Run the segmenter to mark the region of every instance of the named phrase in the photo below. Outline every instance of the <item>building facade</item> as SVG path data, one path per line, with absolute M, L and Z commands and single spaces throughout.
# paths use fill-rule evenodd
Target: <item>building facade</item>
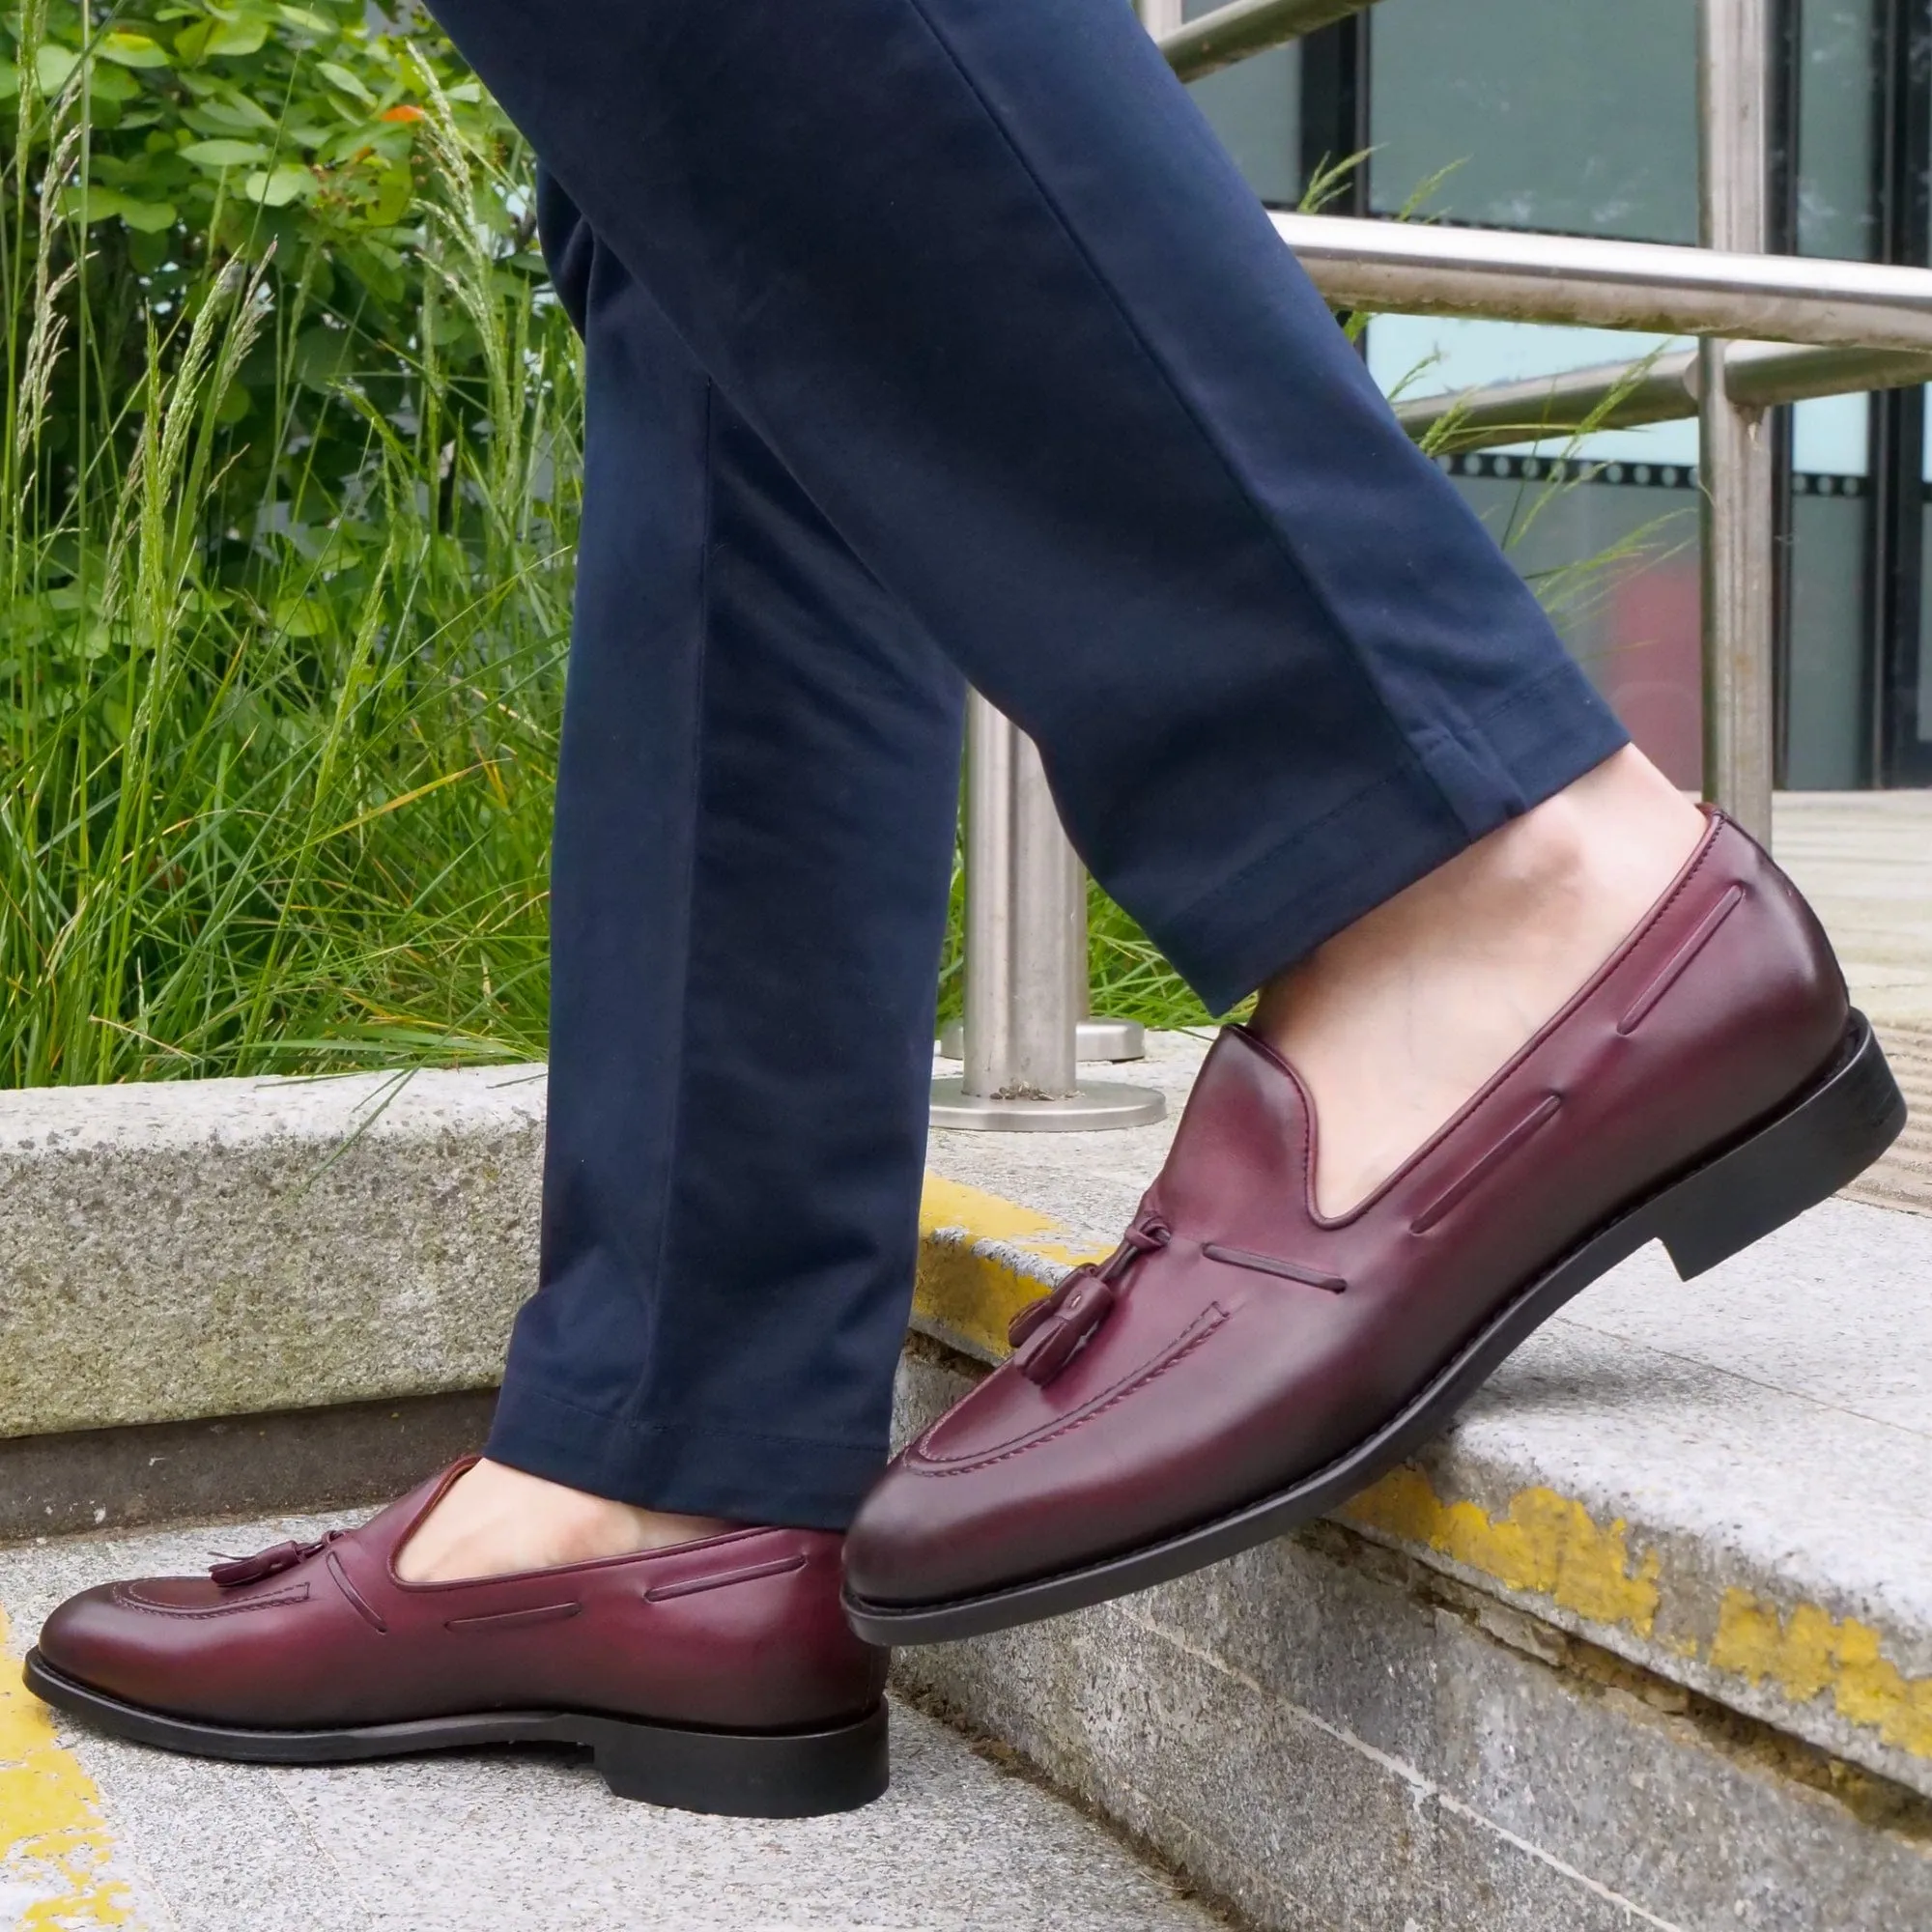
M 1195 95 L 1264 202 L 1296 207 L 1337 163 L 1360 156 L 1334 186 L 1336 212 L 1678 243 L 1697 240 L 1696 0 L 1383 0 L 1349 20 L 1195 83 Z M 1932 547 L 1927 530 L 1932 470 L 1924 390 L 1807 402 L 1775 413 L 1778 480 L 1777 782 L 1795 789 L 1932 785 Z M 1681 422 L 1442 460 L 1554 611 L 1569 642 L 1647 751 L 1687 786 L 1700 780 L 1697 424 Z M 1773 121 L 1773 246 L 1783 252 L 1923 265 L 1932 262 L 1932 0 L 1776 0 L 1776 78 Z M 1598 330 L 1391 316 L 1369 323 L 1364 353 L 1384 388 L 1419 394 L 1561 371 L 1639 355 L 1662 339 Z M 1208 13 L 1218 0 L 1145 0 L 1153 27 Z

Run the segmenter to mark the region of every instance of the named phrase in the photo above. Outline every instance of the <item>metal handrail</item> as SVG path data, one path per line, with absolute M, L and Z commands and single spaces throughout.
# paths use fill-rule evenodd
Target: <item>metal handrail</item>
M 1702 357 L 1696 348 L 1545 376 L 1395 400 L 1395 411 L 1405 429 L 1419 441 L 1437 432 L 1444 452 L 1473 451 L 1593 430 L 1625 429 L 1696 417 L 1700 405 Z M 1910 351 L 1746 342 L 1727 345 L 1724 360 L 1725 391 L 1732 402 L 1757 410 L 1828 396 L 1932 383 L 1932 354 Z
M 1236 0 L 1194 20 L 1156 35 L 1157 46 L 1180 79 L 1191 82 L 1269 48 L 1294 41 L 1366 9 L 1375 0 Z
M 1627 328 L 1705 338 L 1691 352 L 1397 406 L 1412 434 L 1459 410 L 1458 446 L 1526 440 L 1589 424 L 1609 427 L 1700 415 L 1703 517 L 1706 773 L 1712 794 L 1762 836 L 1770 832 L 1772 471 L 1763 412 L 1776 402 L 1924 381 L 1932 346 L 1932 270 L 1765 255 L 1769 0 L 1700 0 L 1698 54 L 1700 248 L 1276 212 L 1269 218 L 1327 299 L 1338 307 Z M 997 968 L 1009 1006 L 1029 980 L 1046 1006 L 1030 1030 L 1071 1041 L 1075 1003 L 1045 930 L 1065 923 L 1078 874 L 1051 861 L 1040 825 L 1020 823 L 1027 787 L 1016 731 L 975 697 L 977 727 L 1011 773 L 981 811 L 1011 822 L 1008 849 L 968 867 L 969 921 L 976 869 L 1016 876 L 1012 858 L 1033 839 L 1039 891 L 982 898 L 983 951 L 997 942 L 1013 955 Z M 1179 21 L 1180 0 L 1142 0 L 1144 15 L 1174 71 L 1188 81 L 1363 10 L 1373 0 L 1238 0 L 1190 23 Z M 994 1096 L 1012 1069 L 971 1045 L 974 1032 L 1015 1031 L 1012 1011 L 967 1026 L 968 1051 L 983 1063 L 947 1096 L 952 1124 L 995 1124 Z M 1054 1046 L 1051 1082 L 1065 1083 L 1065 1053 Z M 975 948 L 969 932 L 967 973 L 971 988 Z
M 1686 245 L 1543 235 L 1277 211 L 1271 222 L 1330 302 L 1342 307 L 1869 348 L 1932 350 L 1932 270 L 1824 259 L 1726 252 Z

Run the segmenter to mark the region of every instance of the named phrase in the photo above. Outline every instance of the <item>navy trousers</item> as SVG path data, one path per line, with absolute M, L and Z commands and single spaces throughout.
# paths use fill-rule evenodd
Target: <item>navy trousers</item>
M 1122 0 L 436 0 L 443 24 L 543 156 L 545 245 L 587 345 L 586 492 L 554 856 L 552 1065 L 541 1287 L 519 1320 L 490 1453 L 552 1479 L 647 1506 L 838 1528 L 879 1468 L 913 1270 L 935 975 L 949 878 L 965 678 L 1037 740 L 1074 845 L 1213 1009 L 1224 1009 L 1347 923 L 1612 753 L 1625 739 L 1488 534 L 1405 437 L 1311 285 Z

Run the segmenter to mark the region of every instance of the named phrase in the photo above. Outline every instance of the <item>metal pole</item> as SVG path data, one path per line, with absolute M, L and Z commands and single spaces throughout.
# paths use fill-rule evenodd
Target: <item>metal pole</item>
M 969 698 L 966 800 L 966 984 L 962 1076 L 934 1080 L 930 1117 L 934 1126 L 1012 1130 L 1077 1129 L 1143 1124 L 1162 1118 L 1166 1104 L 1158 1091 L 1077 1081 L 1073 960 L 1084 926 L 1084 881 L 1059 820 L 1037 752 L 1028 737 L 976 693 Z
M 1707 250 L 1687 245 L 1518 233 L 1272 211 L 1268 218 L 1331 305 L 1407 314 L 1440 314 L 1868 348 L 1932 349 L 1932 270 L 1858 262 Z
M 1137 1021 L 1093 1016 L 1091 1007 L 1086 874 L 1069 843 L 1066 854 L 1072 875 L 1067 890 L 1073 906 L 1074 931 L 1068 951 L 1069 1009 L 1075 1017 L 1075 1061 L 1120 1063 L 1146 1058 L 1145 1028 Z M 957 1019 L 948 1022 L 939 1033 L 938 1049 L 942 1057 L 964 1060 L 965 1021 Z
M 1699 345 L 1703 548 L 1703 666 L 1706 794 L 1761 840 L 1770 838 L 1773 789 L 1774 470 L 1766 412 L 1733 399 L 1723 379 L 1725 345 L 1708 338 Z M 1768 0 L 1702 0 L 1698 50 L 1701 180 L 1701 241 L 1706 248 L 1761 254 L 1768 240 L 1768 111 L 1770 46 Z
M 1394 407 L 1403 427 L 1418 441 L 1438 432 L 1437 451 L 1462 452 L 1573 435 L 1580 431 L 1627 428 L 1697 417 L 1702 384 L 1700 351 L 1694 348 L 1650 357 L 1401 400 Z M 1814 397 L 1919 385 L 1932 381 L 1932 355 L 1911 351 L 1808 347 L 1776 343 L 1727 344 L 1724 364 L 1725 388 L 1733 402 L 1762 409 Z
M 1236 0 L 1187 22 L 1182 0 L 1141 0 L 1140 15 L 1175 71 L 1185 81 L 1192 81 L 1266 49 L 1314 33 L 1366 8 L 1373 0 Z

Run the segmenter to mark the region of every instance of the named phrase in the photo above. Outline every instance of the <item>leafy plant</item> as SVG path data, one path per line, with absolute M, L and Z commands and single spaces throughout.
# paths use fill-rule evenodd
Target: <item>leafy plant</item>
M 369 36 L 346 9 L 157 7 L 95 26 L 78 13 L 32 7 L 13 16 L 15 117 L 1 181 L 10 369 L 0 498 L 0 1082 L 26 1084 L 541 1052 L 545 1004 L 545 870 L 578 471 L 579 365 L 574 341 L 526 252 L 526 158 L 447 53 Z M 273 101 L 244 157 L 210 128 Z
M 298 522 L 320 522 L 352 501 L 365 442 L 362 412 L 340 394 L 345 382 L 419 442 L 428 471 L 440 469 L 445 424 L 411 410 L 423 392 L 472 412 L 487 404 L 487 348 L 475 315 L 450 297 L 432 259 L 449 233 L 424 217 L 419 193 L 435 166 L 425 90 L 435 89 L 452 140 L 492 163 L 470 177 L 463 222 L 490 238 L 493 276 L 526 299 L 541 281 L 526 185 L 501 167 L 516 145 L 506 121 L 439 38 L 371 33 L 358 1 L 128 0 L 108 16 L 67 0 L 29 0 L 6 16 L 11 56 L 0 71 L 9 198 L 0 264 L 14 300 L 10 375 L 20 375 L 25 262 L 44 246 L 57 319 L 68 339 L 43 407 L 38 453 L 55 498 L 77 488 L 81 460 L 127 461 L 134 439 L 128 404 L 144 393 L 153 332 L 164 368 L 185 341 L 171 328 L 229 259 L 262 267 L 272 325 L 225 384 L 219 407 L 224 438 L 210 518 L 239 526 L 274 504 Z

